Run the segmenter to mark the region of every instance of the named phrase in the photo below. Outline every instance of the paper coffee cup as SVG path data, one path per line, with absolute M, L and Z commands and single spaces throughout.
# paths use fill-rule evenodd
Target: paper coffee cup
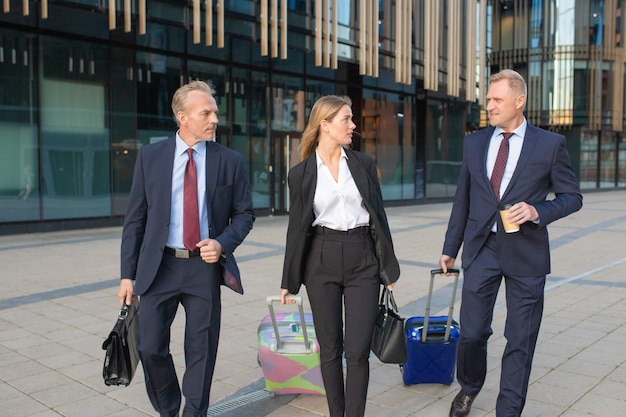
M 508 204 L 503 206 L 500 209 L 500 213 L 505 232 L 507 233 L 511 233 L 518 232 L 519 230 L 519 225 L 515 224 L 509 222 L 507 218 L 511 205 Z

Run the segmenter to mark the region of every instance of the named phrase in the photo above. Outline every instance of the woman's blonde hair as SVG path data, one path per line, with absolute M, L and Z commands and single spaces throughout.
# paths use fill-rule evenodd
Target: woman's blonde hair
M 344 96 L 328 95 L 319 98 L 313 106 L 307 125 L 303 133 L 300 149 L 301 160 L 306 160 L 317 148 L 320 125 L 323 120 L 331 121 L 345 105 L 352 106 L 351 98 Z
M 171 106 L 173 113 L 174 119 L 179 127 L 179 121 L 177 115 L 179 111 L 185 111 L 187 103 L 187 99 L 188 95 L 191 91 L 200 91 L 206 93 L 210 95 L 215 96 L 215 89 L 210 85 L 202 81 L 196 80 L 184 85 L 177 89 L 172 98 Z

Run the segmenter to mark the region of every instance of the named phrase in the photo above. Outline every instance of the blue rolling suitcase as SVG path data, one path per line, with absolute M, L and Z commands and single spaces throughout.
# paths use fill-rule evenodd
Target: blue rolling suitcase
M 401 367 L 404 384 L 408 385 L 428 383 L 436 383 L 450 385 L 454 379 L 457 346 L 460 333 L 459 325 L 453 318 L 454 303 L 458 284 L 459 274 L 459 269 L 449 269 L 448 271 L 454 275 L 454 282 L 448 316 L 436 316 L 430 317 L 430 310 L 435 276 L 444 273 L 440 270 L 431 270 L 431 278 L 425 313 L 424 317 L 413 317 L 406 319 L 405 328 L 408 361 Z

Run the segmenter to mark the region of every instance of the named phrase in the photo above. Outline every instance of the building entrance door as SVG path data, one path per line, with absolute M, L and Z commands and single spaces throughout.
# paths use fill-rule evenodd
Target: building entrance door
M 272 214 L 286 214 L 289 210 L 289 194 L 287 178 L 290 168 L 299 162 L 299 147 L 301 139 L 301 132 L 289 132 L 273 130 L 271 134 L 269 177 L 270 183 L 270 210 Z

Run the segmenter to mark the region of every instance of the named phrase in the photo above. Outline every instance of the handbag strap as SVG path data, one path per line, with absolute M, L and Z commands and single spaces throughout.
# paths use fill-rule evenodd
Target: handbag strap
M 396 315 L 399 311 L 393 293 L 394 292 L 389 290 L 385 287 L 384 286 L 381 295 L 380 304 L 382 305 L 384 301 L 384 303 L 387 311 L 392 311 L 396 313 Z M 390 307 L 391 304 L 391 309 Z

